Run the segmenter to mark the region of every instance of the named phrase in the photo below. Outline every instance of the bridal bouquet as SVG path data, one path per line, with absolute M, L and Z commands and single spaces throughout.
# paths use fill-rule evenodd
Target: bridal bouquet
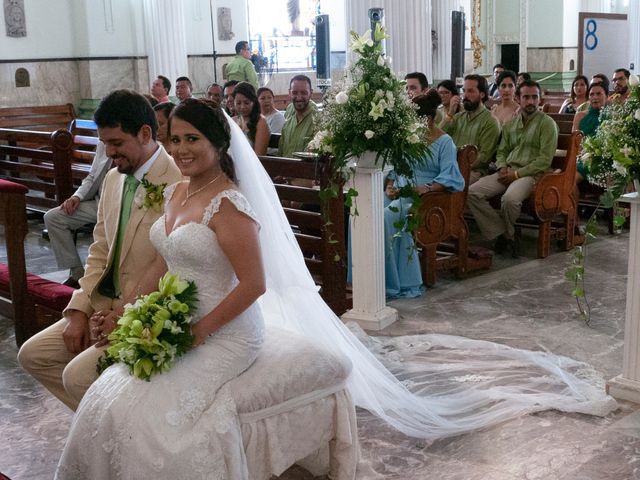
M 139 297 L 133 305 L 127 305 L 122 316 L 118 321 L 118 327 L 108 336 L 111 346 L 105 350 L 105 355 L 98 361 L 98 372 L 102 373 L 109 366 L 117 362 L 125 363 L 133 376 L 148 381 L 152 375 L 168 371 L 174 364 L 176 359 L 191 348 L 193 340 L 190 330 L 191 314 L 197 302 L 195 283 L 182 280 L 170 273 L 166 273 L 160 281 L 158 291 Z

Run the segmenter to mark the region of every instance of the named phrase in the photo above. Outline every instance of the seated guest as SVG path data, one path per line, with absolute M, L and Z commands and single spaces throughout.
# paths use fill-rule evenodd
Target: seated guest
M 630 71 L 624 68 L 620 68 L 615 70 L 612 79 L 613 89 L 613 93 L 609 99 L 610 102 L 621 104 L 625 102 L 628 97 L 630 93 L 629 85 L 628 83 L 630 75 Z
M 516 77 L 514 72 L 510 70 L 504 70 L 499 76 L 497 81 L 499 86 L 500 96 L 501 100 L 500 103 L 494 104 L 491 110 L 492 115 L 499 121 L 501 125 L 512 119 L 518 114 L 520 106 L 515 100 L 515 91 Z
M 211 83 L 207 88 L 206 94 L 206 98 L 212 101 L 218 106 L 222 105 L 223 95 L 223 87 L 216 83 Z
M 97 210 L 101 187 L 104 178 L 111 165 L 111 158 L 106 155 L 104 142 L 99 142 L 96 148 L 96 153 L 89 173 L 83 180 L 80 186 L 73 195 L 64 201 L 61 205 L 46 212 L 44 216 L 45 227 L 48 231 L 49 238 L 52 249 L 55 255 L 58 268 L 70 270 L 69 277 L 63 284 L 79 289 L 79 280 L 84 276 L 84 268 L 74 241 L 74 231 L 88 224 L 93 225 L 97 222 Z
M 469 188 L 468 205 L 483 235 L 488 239 L 496 239 L 495 252 L 500 253 L 510 250 L 513 257 L 518 257 L 518 243 L 515 237 L 515 223 L 520 214 L 522 203 L 531 194 L 537 177 L 542 174 L 550 167 L 557 146 L 558 130 L 552 118 L 538 110 L 541 94 L 541 90 L 537 82 L 529 80 L 517 87 L 516 92 L 521 108 L 519 116 L 503 125 L 502 137 L 496 156 L 497 173 L 483 177 Z M 502 194 L 500 212 L 495 211 L 489 202 L 489 198 Z
M 316 122 L 317 106 L 311 100 L 312 92 L 311 81 L 306 75 L 296 75 L 290 81 L 289 94 L 290 102 L 285 112 L 285 123 L 282 129 L 278 150 L 278 156 L 291 157 L 294 152 L 305 151 L 309 142 L 313 138 Z
M 496 100 L 500 99 L 499 85 L 498 78 L 500 75 L 507 68 L 501 64 L 496 64 L 493 68 L 493 74 L 494 80 L 489 86 L 488 96 Z
M 582 105 L 588 101 L 587 91 L 588 85 L 588 80 L 586 76 L 582 75 L 577 75 L 572 82 L 570 97 L 564 101 L 559 110 L 559 113 L 564 114 L 575 114 Z
M 437 91 L 440 96 L 442 103 L 438 108 L 437 117 L 441 119 L 436 123 L 440 126 L 444 123 L 446 115 L 452 117 L 457 113 L 463 111 L 462 101 L 457 87 L 454 81 L 450 80 L 444 80 L 438 84 Z
M 225 109 L 229 116 L 233 117 L 236 113 L 234 108 L 233 93 L 235 86 L 240 82 L 235 80 L 231 80 L 226 82 L 223 86 L 223 98 L 221 106 Z
M 192 84 L 189 78 L 185 76 L 182 76 L 176 79 L 175 88 L 175 92 L 179 102 L 186 100 L 188 98 L 192 98 L 192 88 L 193 90 Z
M 270 134 L 267 123 L 260 113 L 260 107 L 254 87 L 249 82 L 241 82 L 235 86 L 233 95 L 236 114 L 233 118 L 243 131 L 247 137 L 257 155 L 266 155 Z
M 156 136 L 157 141 L 162 144 L 162 145 L 169 154 L 171 145 L 168 136 L 168 119 L 175 106 L 172 102 L 164 102 L 166 103 L 161 103 L 153 107 L 154 112 L 158 123 L 158 128 Z
M 405 75 L 406 87 L 407 94 L 411 99 L 415 96 L 426 94 L 429 88 L 429 84 L 427 78 L 425 74 L 421 72 L 413 72 Z
M 529 73 L 525 72 L 520 72 L 517 74 L 517 78 L 516 85 L 518 86 L 524 82 L 525 81 L 527 81 L 531 80 L 531 76 Z
M 283 113 L 275 108 L 273 104 L 274 96 L 273 91 L 266 87 L 262 87 L 257 90 L 257 95 L 261 113 L 267 122 L 271 133 L 280 133 L 285 122 L 285 118 Z
M 572 131 L 581 131 L 585 137 L 594 136 L 599 126 L 601 109 L 606 105 L 608 93 L 603 83 L 596 83 L 589 86 L 587 93 L 589 100 L 589 106 L 587 111 L 581 111 L 576 114 L 573 122 Z M 588 175 L 588 168 L 580 159 L 577 164 L 577 170 L 576 183 L 582 182 Z
M 153 107 L 158 104 L 158 102 L 156 98 L 149 94 L 143 94 L 144 98 L 145 97 L 152 107 Z
M 160 75 L 153 81 L 151 87 L 151 95 L 156 99 L 158 103 L 162 103 L 169 102 L 170 100 L 168 95 L 171 87 L 171 83 L 167 77 Z
M 472 184 L 482 176 L 488 174 L 489 164 L 494 156 L 500 136 L 500 126 L 498 121 L 492 116 L 490 111 L 484 106 L 484 102 L 487 98 L 488 88 L 487 80 L 482 76 L 473 74 L 465 77 L 464 84 L 463 105 L 464 111 L 446 119 L 442 124 L 443 130 L 450 135 L 457 146 L 462 146 L 468 144 L 478 146 L 478 156 L 476 161 L 471 167 L 471 173 L 469 183 Z
M 427 94 L 414 97 L 413 101 L 418 105 L 418 115 L 424 117 L 428 131 L 429 152 L 420 163 L 414 167 L 414 176 L 411 182 L 418 194 L 423 195 L 429 192 L 448 191 L 463 191 L 464 181 L 457 164 L 457 150 L 452 138 L 435 125 L 436 111 L 441 99 L 435 90 L 430 90 Z M 411 232 L 399 231 L 394 225 L 409 213 L 411 201 L 405 198 L 393 199 L 384 209 L 385 244 L 385 283 L 387 296 L 393 298 L 401 297 L 408 298 L 420 296 L 422 292 L 422 279 L 419 260 Z M 394 187 L 399 187 L 407 184 L 407 179 L 400 177 L 393 177 L 395 186 L 388 184 L 386 190 L 391 197 L 395 197 Z M 429 202 L 427 195 L 423 200 Z

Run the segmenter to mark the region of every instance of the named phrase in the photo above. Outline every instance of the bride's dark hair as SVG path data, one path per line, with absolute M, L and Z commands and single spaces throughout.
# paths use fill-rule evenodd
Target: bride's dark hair
M 198 99 L 190 98 L 183 101 L 174 109 L 169 118 L 168 127 L 169 137 L 171 134 L 171 122 L 172 118 L 176 117 L 192 125 L 206 137 L 219 151 L 221 169 L 231 181 L 236 182 L 236 177 L 234 163 L 228 152 L 231 137 L 230 128 L 222 110 L 213 102 L 207 99 Z

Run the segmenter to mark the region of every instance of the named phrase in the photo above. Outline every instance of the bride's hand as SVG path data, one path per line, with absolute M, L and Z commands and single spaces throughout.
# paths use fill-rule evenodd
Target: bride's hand
M 192 346 L 195 348 L 203 343 L 209 334 L 209 333 L 204 331 L 203 322 L 199 322 L 191 326 L 191 333 L 194 337 Z

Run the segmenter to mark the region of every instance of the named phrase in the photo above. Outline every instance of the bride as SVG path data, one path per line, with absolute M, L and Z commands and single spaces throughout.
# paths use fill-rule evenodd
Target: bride
M 132 478 L 143 478 L 153 471 L 173 472 L 179 479 L 187 467 L 191 471 L 245 479 L 241 435 L 225 383 L 249 367 L 258 354 L 263 334 L 263 317 L 267 327 L 275 326 L 301 333 L 326 348 L 349 357 L 354 367 L 347 386 L 356 404 L 376 414 L 407 435 L 431 440 L 466 432 L 535 411 L 550 409 L 604 415 L 616 408 L 616 402 L 605 394 L 596 373 L 586 364 L 542 352 L 523 351 L 494 343 L 444 335 L 421 335 L 387 340 L 375 339 L 346 328 L 321 299 L 284 214 L 273 185 L 239 127 L 204 100 L 187 100 L 174 109 L 169 126 L 175 161 L 189 180 L 167 189 L 165 213 L 151 229 L 151 239 L 161 256 L 144 289 L 152 291 L 164 268 L 196 282 L 199 291 L 201 320 L 193 326 L 196 347 L 179 359 L 173 369 L 146 382 L 133 378 L 122 364 L 107 369 L 90 388 L 79 406 L 58 469 L 57 478 L 117 478 L 122 471 Z

